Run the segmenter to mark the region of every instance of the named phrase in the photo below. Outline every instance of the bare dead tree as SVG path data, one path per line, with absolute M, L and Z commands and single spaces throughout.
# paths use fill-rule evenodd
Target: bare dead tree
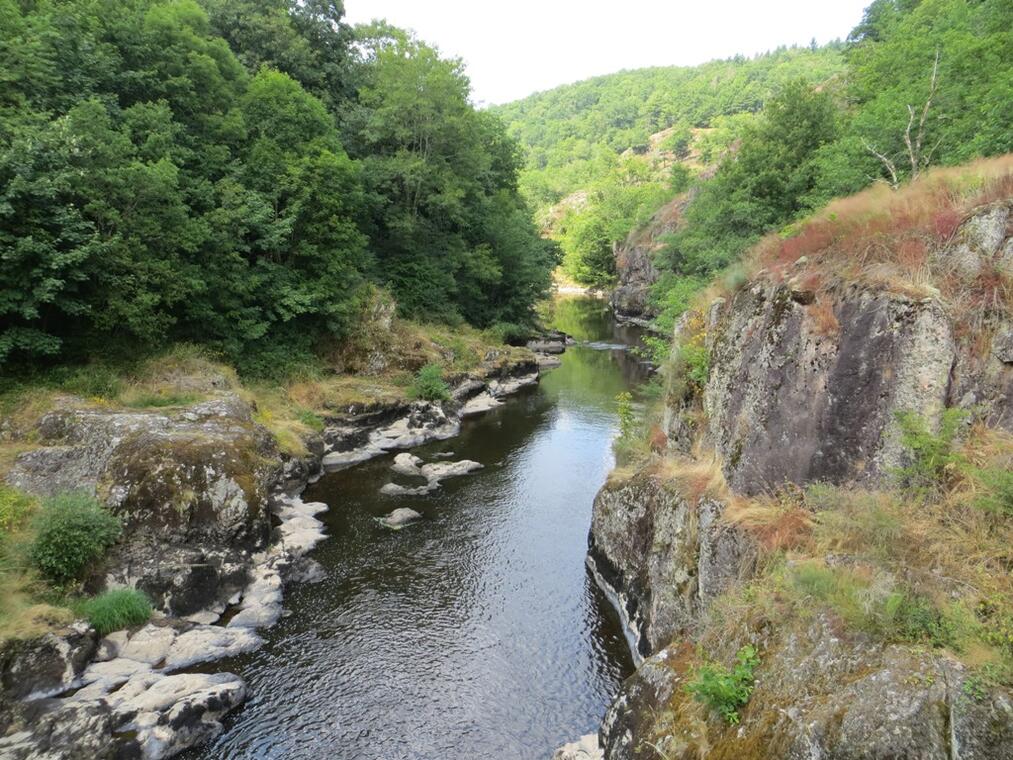
M 932 70 L 929 94 L 921 110 L 920 117 L 916 108 L 908 104 L 909 119 L 904 134 L 904 141 L 911 170 L 910 180 L 916 179 L 922 171 L 929 166 L 933 154 L 938 147 L 939 141 L 926 153 L 924 147 L 925 131 L 929 112 L 938 87 L 938 69 L 941 52 L 937 49 Z M 881 161 L 889 174 L 891 188 L 898 189 L 900 182 L 899 175 L 895 161 L 863 138 L 864 147 Z M 918 117 L 916 133 L 912 137 L 912 130 Z

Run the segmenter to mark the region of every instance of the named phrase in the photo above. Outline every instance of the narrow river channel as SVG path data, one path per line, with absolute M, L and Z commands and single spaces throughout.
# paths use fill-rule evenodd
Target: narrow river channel
M 424 497 L 389 497 L 378 492 L 391 478 L 389 456 L 329 475 L 308 489 L 305 499 L 326 501 L 329 538 L 312 554 L 327 572 L 323 582 L 291 586 L 285 595 L 289 616 L 266 634 L 268 645 L 253 654 L 215 665 L 244 675 L 252 695 L 246 705 L 226 721 L 226 732 L 188 758 L 333 758 L 337 760 L 546 760 L 559 744 L 595 730 L 607 704 L 633 666 L 618 621 L 585 569 L 584 559 L 593 498 L 613 464 L 611 445 L 617 426 L 614 397 L 644 380 L 645 370 L 633 355 L 608 345 L 635 341 L 635 331 L 613 324 L 595 299 L 575 298 L 555 301 L 552 323 L 585 344 L 568 348 L 561 367 L 544 373 L 540 384 L 481 417 L 465 423 L 460 437 L 412 450 L 425 461 L 446 452 L 483 463 L 484 470 L 446 482 L 441 490 Z M 382 528 L 375 519 L 402 505 L 418 510 L 426 519 L 396 532 Z

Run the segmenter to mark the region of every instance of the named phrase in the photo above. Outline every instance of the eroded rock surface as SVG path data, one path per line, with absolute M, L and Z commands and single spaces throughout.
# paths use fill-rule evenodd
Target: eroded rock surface
M 751 495 L 787 482 L 800 484 L 813 481 L 837 483 L 871 479 L 902 463 L 895 412 L 906 409 L 934 421 L 945 407 L 956 350 L 951 325 L 942 304 L 931 299 L 921 301 L 855 288 L 840 294 L 833 307 L 839 328 L 826 333 L 814 318 L 811 305 L 801 303 L 789 287 L 759 284 L 743 290 L 721 310 L 712 338 L 711 376 L 703 396 L 711 438 L 723 459 L 726 478 L 734 489 Z
M 692 504 L 665 475 L 646 471 L 626 481 L 613 481 L 603 486 L 594 503 L 588 555 L 589 566 L 622 614 L 631 646 L 641 659 L 693 626 L 705 604 L 749 571 L 752 556 L 751 547 L 737 529 L 719 521 L 725 505 L 707 498 Z
M 651 746 L 671 760 L 695 760 L 703 754 L 710 758 L 783 758 L 793 760 L 853 760 L 857 758 L 920 760 L 1008 760 L 1013 757 L 1013 700 L 1007 689 L 973 697 L 966 670 L 957 662 L 936 653 L 877 643 L 860 635 L 843 636 L 827 618 L 817 617 L 805 632 L 777 632 L 761 643 L 765 660 L 749 703 L 741 712 L 741 725 L 731 726 L 694 703 L 684 688 L 687 678 L 685 645 L 673 644 L 651 657 L 626 684 L 610 708 L 602 726 L 601 737 L 608 760 L 631 760 L 652 755 Z

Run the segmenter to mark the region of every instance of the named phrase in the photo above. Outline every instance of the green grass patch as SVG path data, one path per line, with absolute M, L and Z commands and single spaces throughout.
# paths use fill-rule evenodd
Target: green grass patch
M 0 484 L 0 536 L 10 533 L 19 529 L 26 523 L 29 516 L 34 512 L 38 505 L 37 500 L 7 485 Z
M 194 394 L 178 393 L 163 391 L 142 391 L 135 394 L 126 396 L 123 401 L 124 405 L 131 408 L 160 408 L 189 405 L 199 400 L 199 396 Z
M 143 592 L 130 588 L 122 588 L 109 591 L 81 603 L 78 610 L 96 630 L 101 637 L 114 631 L 143 624 L 149 620 L 152 612 L 151 602 Z

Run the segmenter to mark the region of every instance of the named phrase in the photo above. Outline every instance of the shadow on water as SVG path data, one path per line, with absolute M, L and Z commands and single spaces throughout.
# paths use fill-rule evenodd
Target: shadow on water
M 460 437 L 412 451 L 424 459 L 448 452 L 484 463 L 484 470 L 446 483 L 443 489 L 424 497 L 387 497 L 378 491 L 391 477 L 389 456 L 326 477 L 309 489 L 307 499 L 327 501 L 331 508 L 324 516 L 331 537 L 313 553 L 328 573 L 322 583 L 290 587 L 285 603 L 291 615 L 266 634 L 267 645 L 258 652 L 215 666 L 243 674 L 252 696 L 216 741 L 186 756 L 193 758 L 344 758 L 360 760 L 471 760 L 485 756 L 545 760 L 558 745 L 595 729 L 609 700 L 632 667 L 618 621 L 585 570 L 586 537 L 593 498 L 613 463 L 610 443 L 616 432 L 614 395 L 643 379 L 644 368 L 629 352 L 577 346 L 567 350 L 561 367 L 545 374 L 540 385 L 465 426 Z M 636 335 L 619 333 L 596 300 L 571 298 L 555 305 L 553 324 L 581 341 L 635 340 Z M 418 510 L 426 519 L 395 533 L 383 528 L 374 519 L 401 505 Z

